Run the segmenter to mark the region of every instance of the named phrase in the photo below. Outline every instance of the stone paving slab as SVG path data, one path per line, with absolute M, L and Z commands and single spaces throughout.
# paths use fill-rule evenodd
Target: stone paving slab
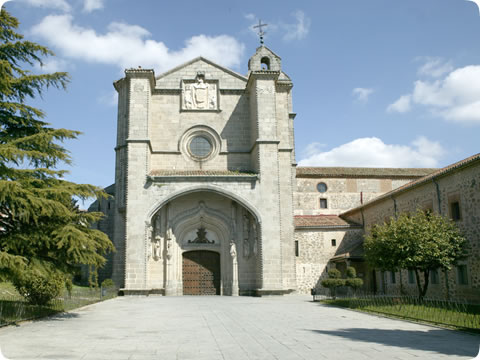
M 292 296 L 255 298 L 247 297 L 132 297 L 118 298 L 89 306 L 70 313 L 42 320 L 0 329 L 0 348 L 7 359 L 84 359 L 145 360 L 149 359 L 176 360 L 256 359 L 260 360 L 337 359 L 373 360 L 380 359 L 472 359 L 476 356 L 480 342 L 479 336 L 355 312 L 311 302 L 309 297 Z

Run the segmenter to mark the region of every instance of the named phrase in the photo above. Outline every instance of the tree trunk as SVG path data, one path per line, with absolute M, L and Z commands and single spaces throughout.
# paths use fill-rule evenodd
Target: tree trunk
M 419 269 L 415 269 L 415 273 L 416 277 L 418 292 L 419 290 L 419 300 L 422 301 L 426 294 L 428 288 L 429 282 L 429 270 L 422 270 L 424 276 L 424 280 L 423 287 L 420 280 L 420 271 Z

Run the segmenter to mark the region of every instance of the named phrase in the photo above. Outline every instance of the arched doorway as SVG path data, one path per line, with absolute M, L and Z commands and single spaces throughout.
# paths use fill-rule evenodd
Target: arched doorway
M 220 194 L 203 191 L 198 191 L 176 197 L 156 211 L 147 225 L 147 286 L 154 288 L 164 289 L 166 295 L 230 295 L 249 294 L 259 286 L 260 251 L 260 228 L 254 214 L 237 202 Z M 201 281 L 210 281 L 209 286 Z
M 183 285 L 183 295 L 220 295 L 220 254 L 212 251 L 198 250 L 200 251 L 191 251 L 183 253 L 182 269 Z

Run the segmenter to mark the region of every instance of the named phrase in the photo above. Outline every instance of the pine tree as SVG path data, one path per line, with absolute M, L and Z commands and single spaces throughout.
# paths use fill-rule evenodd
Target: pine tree
M 66 171 L 58 169 L 60 165 L 72 163 L 69 153 L 62 145 L 63 140 L 75 139 L 81 132 L 54 128 L 42 120 L 46 116 L 41 110 L 28 105 L 26 101 L 41 95 L 47 89 L 52 87 L 64 89 L 69 80 L 68 73 L 34 74 L 26 68 L 31 68 L 36 64 L 42 65 L 42 57 L 54 55 L 49 49 L 33 42 L 28 41 L 15 31 L 18 26 L 18 20 L 2 9 L 0 15 L 0 277 L 17 280 L 26 274 L 48 275 L 54 273 L 70 274 L 81 264 L 99 267 L 105 263 L 104 255 L 113 249 L 113 245 L 104 233 L 90 228 L 90 224 L 99 220 L 102 214 L 80 211 L 75 205 L 74 198 L 84 199 L 92 197 L 105 196 L 101 189 L 92 185 L 69 182 L 64 179 Z

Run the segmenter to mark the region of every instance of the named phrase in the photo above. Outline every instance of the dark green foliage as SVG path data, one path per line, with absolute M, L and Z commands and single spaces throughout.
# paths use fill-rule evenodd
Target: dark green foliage
M 338 287 L 345 286 L 345 280 L 341 278 L 341 273 L 339 270 L 335 269 L 329 269 L 328 274 L 329 278 L 321 281 L 321 285 L 324 287 L 329 289 L 331 295 L 334 299 L 336 296 L 336 290 Z
M 0 228 L 0 277 L 20 281 L 31 277 L 21 275 L 33 271 L 41 280 L 53 269 L 63 274 L 72 273 L 82 263 L 100 268 L 105 262 L 103 255 L 114 248 L 105 233 L 90 228 L 90 224 L 99 220 L 102 214 L 80 211 L 71 198 L 76 197 L 82 199 L 106 195 L 98 187 L 86 184 L 77 184 L 64 180 L 65 171 L 57 169 L 59 165 L 70 164 L 71 159 L 68 152 L 61 144 L 64 140 L 75 139 L 80 133 L 76 131 L 52 128 L 42 120 L 44 112 L 28 105 L 26 101 L 42 94 L 44 90 L 53 87 L 64 89 L 69 79 L 67 73 L 59 73 L 35 75 L 23 67 L 42 63 L 41 58 L 52 54 L 46 47 L 24 40 L 22 35 L 15 33 L 19 21 L 3 9 L 0 13 Z M 38 282 L 30 279 L 29 284 Z
M 363 286 L 363 280 L 359 278 L 347 278 L 345 281 L 345 285 L 353 289 L 354 291 L 354 292 Z
M 356 278 L 356 269 L 353 267 L 350 266 L 346 268 L 346 275 L 348 279 L 353 278 L 351 279 Z
M 370 228 L 370 234 L 365 238 L 364 247 L 367 261 L 372 267 L 382 270 L 396 271 L 402 269 L 410 269 L 415 271 L 420 299 L 425 296 L 428 287 L 430 269 L 449 269 L 458 260 L 466 256 L 468 250 L 466 241 L 453 221 L 435 213 L 419 211 L 412 215 L 405 213 L 383 225 L 375 225 Z M 419 274 L 424 274 L 422 282 Z
M 61 273 L 55 270 L 39 271 L 34 267 L 29 267 L 20 273 L 15 277 L 14 284 L 17 290 L 29 303 L 37 305 L 45 305 L 58 296 L 59 296 L 62 291 L 65 287 L 65 276 Z
M 115 285 L 112 279 L 106 279 L 101 283 L 101 287 L 104 288 L 115 287 Z
M 345 285 L 351 288 L 354 292 L 354 293 L 360 288 L 363 286 L 363 280 L 359 278 L 357 278 L 356 269 L 350 266 L 346 268 L 346 274 L 347 278 L 345 281 Z
M 335 269 L 330 269 L 328 272 L 328 277 L 331 279 L 340 279 L 341 277 L 341 272 L 337 269 L 333 268 Z

